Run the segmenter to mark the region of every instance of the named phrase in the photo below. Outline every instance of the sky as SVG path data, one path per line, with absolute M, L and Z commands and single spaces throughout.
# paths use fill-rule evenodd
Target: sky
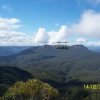
M 43 44 L 54 44 L 57 42 L 63 42 L 68 41 L 69 45 L 78 44 L 83 44 L 87 46 L 100 46 L 100 0 L 0 0 L 0 46 L 26 46 L 24 45 L 31 46 Z

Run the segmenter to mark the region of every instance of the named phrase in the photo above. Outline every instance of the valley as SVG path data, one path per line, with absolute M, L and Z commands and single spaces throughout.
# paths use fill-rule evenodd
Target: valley
M 44 46 L 30 47 L 21 51 L 18 53 L 5 56 L 0 56 L 1 76 L 6 77 L 9 81 L 9 79 L 13 81 L 11 84 L 5 84 L 6 80 L 5 80 L 1 77 L 1 81 L 0 83 L 1 87 L 2 85 L 6 87 L 4 91 L 6 91 L 7 87 L 11 86 L 11 85 L 17 81 L 24 81 L 31 78 L 36 78 L 41 80 L 44 82 L 48 83 L 52 86 L 58 89 L 61 94 L 61 96 L 68 96 L 69 91 L 71 91 L 71 95 L 73 95 L 73 98 L 69 97 L 71 98 L 68 100 L 80 100 L 81 97 L 83 99 L 81 100 L 85 100 L 85 99 L 86 97 L 89 98 L 89 92 L 86 90 L 84 90 L 84 84 L 98 84 L 100 83 L 100 79 L 99 75 L 100 71 L 100 54 L 96 52 L 94 52 L 82 45 L 75 45 L 71 46 L 68 50 L 58 50 L 54 48 L 56 47 L 49 45 L 44 45 Z M 74 98 L 77 96 L 79 96 L 79 99 Z M 20 74 L 22 74 L 23 78 L 22 79 Z M 21 72 L 26 70 L 25 75 L 24 72 Z M 84 93 L 79 95 L 80 92 Z M 94 92 L 90 94 L 95 94 Z M 17 71 L 19 70 L 23 70 L 22 71 Z M 86 100 L 90 100 L 91 99 L 86 99 Z M 13 68 L 13 72 L 11 71 Z M 77 91 L 77 95 L 76 93 L 75 91 Z M 28 74 L 26 74 L 26 73 L 30 73 Z M 18 74 L 13 74 L 16 73 Z M 9 77 L 7 76 L 10 75 Z M 9 67 L 9 71 L 8 69 Z M 24 78 L 25 76 L 25 80 Z

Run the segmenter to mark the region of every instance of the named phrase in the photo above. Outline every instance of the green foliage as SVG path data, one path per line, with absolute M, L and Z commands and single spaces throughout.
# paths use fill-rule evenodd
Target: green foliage
M 61 82 L 62 84 L 65 80 L 65 75 L 67 75 L 67 73 L 62 71 L 51 69 L 45 69 L 47 70 L 43 69 L 36 68 L 32 67 L 34 68 L 30 67 L 20 67 L 23 69 L 31 73 L 31 75 L 32 73 L 34 77 L 37 78 L 41 80 L 51 80 L 57 82 Z
M 11 66 L 13 67 L 9 66 L 0 66 L 0 96 L 2 96 L 7 90 L 7 89 L 17 81 L 26 81 L 31 78 L 33 78 L 33 75 L 28 72 L 17 67 Z
M 11 99 L 17 100 L 21 100 L 19 99 L 23 100 L 21 99 L 26 100 L 52 100 L 53 97 L 57 97 L 58 93 L 57 89 L 56 89 L 52 87 L 48 84 L 47 83 L 43 83 L 43 82 L 37 79 L 31 79 L 26 82 L 18 82 L 13 85 L 13 86 L 8 89 L 8 90 L 4 95 L 1 100 L 3 99 L 4 100 L 10 100 L 8 99 L 13 100 Z
M 89 90 L 88 91 L 89 95 L 87 97 L 81 100 L 100 100 L 100 92 L 97 88 L 97 90 L 93 90 L 91 89 Z

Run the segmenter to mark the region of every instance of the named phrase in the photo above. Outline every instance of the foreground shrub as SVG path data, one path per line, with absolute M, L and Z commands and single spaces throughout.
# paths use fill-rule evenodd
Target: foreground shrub
M 52 87 L 48 84 L 47 83 L 43 83 L 43 82 L 37 79 L 31 79 L 26 82 L 16 82 L 13 86 L 8 89 L 8 90 L 0 100 L 51 100 L 55 97 L 57 97 L 58 93 L 57 89 L 56 89 Z

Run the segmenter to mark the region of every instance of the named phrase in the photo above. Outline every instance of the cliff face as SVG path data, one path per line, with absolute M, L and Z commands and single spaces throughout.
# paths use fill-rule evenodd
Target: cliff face
M 32 50 L 39 49 L 55 49 L 55 46 L 53 45 L 44 45 L 42 46 L 30 46 L 29 49 L 34 49 Z
M 44 45 L 42 46 L 32 46 L 28 48 L 30 49 L 34 49 L 32 50 L 39 49 L 56 49 L 55 45 Z M 69 46 L 69 49 L 89 49 L 87 48 L 83 45 L 72 45 L 74 46 Z
M 74 45 L 69 47 L 71 48 L 69 49 L 89 49 L 87 48 L 83 45 Z

